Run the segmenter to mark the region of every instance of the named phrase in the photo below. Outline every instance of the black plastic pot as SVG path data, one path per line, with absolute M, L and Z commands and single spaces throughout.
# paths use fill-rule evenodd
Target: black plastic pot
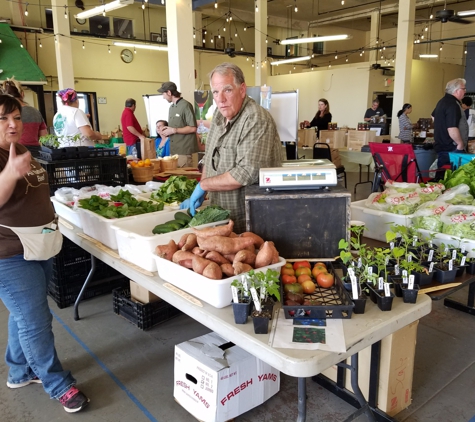
M 392 304 L 394 296 L 393 292 L 389 297 L 383 296 L 385 292 L 381 291 L 377 293 L 377 304 L 380 310 L 383 311 L 390 311 L 392 308 Z
M 419 286 L 427 285 L 432 283 L 433 281 L 434 276 L 434 272 L 428 273 L 424 273 L 415 272 L 411 273 L 415 276 L 415 284 L 419 284 Z
M 268 319 L 272 320 L 273 310 L 275 302 L 270 298 L 268 298 L 267 301 L 262 304 L 262 310 L 270 314 L 270 318 Z
M 234 318 L 236 324 L 243 324 L 247 323 L 247 321 L 249 314 L 251 306 L 251 302 L 247 302 L 245 303 L 232 303 L 233 308 Z
M 377 296 L 376 291 L 373 286 L 369 283 L 365 283 L 365 286 L 369 291 L 370 300 L 374 303 L 377 303 Z
M 466 261 L 466 266 L 467 264 L 466 271 L 467 273 L 471 275 L 475 274 L 475 260 L 469 260 L 471 261 Z
M 391 280 L 393 284 L 395 295 L 397 297 L 402 297 L 402 291 L 401 287 L 403 283 L 402 277 L 398 276 L 393 276 L 392 275 Z
M 468 266 L 469 265 L 462 265 L 464 266 L 459 266 L 456 272 L 456 277 L 458 277 L 462 276 Z
M 452 270 L 447 270 L 445 271 L 440 269 L 436 267 L 434 267 L 435 273 L 434 272 L 434 277 L 435 281 L 442 284 L 449 283 L 453 282 L 455 280 L 457 269 L 457 267 Z
M 253 319 L 254 329 L 255 334 L 268 334 L 268 328 L 270 319 L 268 317 L 264 316 L 253 316 L 252 319 Z
M 353 299 L 354 305 L 355 305 L 353 311 L 356 314 L 364 314 L 365 310 L 365 307 L 367 299 L 365 296 L 361 296 L 357 299 Z
M 415 284 L 413 289 L 409 289 L 408 290 L 407 285 L 402 285 L 402 292 L 403 302 L 406 303 L 416 303 L 419 289 L 420 289 L 419 285 Z

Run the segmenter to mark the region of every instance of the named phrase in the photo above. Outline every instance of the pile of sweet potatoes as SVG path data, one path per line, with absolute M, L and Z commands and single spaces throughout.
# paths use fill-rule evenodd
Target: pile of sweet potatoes
M 233 232 L 234 223 L 231 219 L 227 225 L 202 229 L 201 230 L 193 228 L 193 233 L 184 234 L 178 243 L 171 239 L 167 245 L 158 245 L 155 250 L 156 255 L 190 269 L 208 278 L 217 280 L 233 276 L 279 262 L 279 255 L 272 241 L 265 241 L 259 236 L 251 232 L 246 232 L 239 235 Z

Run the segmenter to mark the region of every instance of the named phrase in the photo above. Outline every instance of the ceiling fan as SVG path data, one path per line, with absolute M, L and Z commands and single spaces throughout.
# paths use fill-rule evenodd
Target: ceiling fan
M 444 23 L 451 22 L 463 24 L 469 24 L 474 23 L 470 20 L 464 18 L 469 17 L 475 16 L 475 10 L 471 10 L 455 12 L 454 10 L 446 8 L 446 0 L 443 10 L 436 11 L 434 18 L 430 19 L 417 20 L 414 22 L 439 22 Z

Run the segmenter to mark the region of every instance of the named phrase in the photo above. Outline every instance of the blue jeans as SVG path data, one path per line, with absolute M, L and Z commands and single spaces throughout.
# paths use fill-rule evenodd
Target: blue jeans
M 21 254 L 10 258 L 0 260 L 0 298 L 10 313 L 8 325 L 8 342 L 5 357 L 6 362 L 9 367 L 8 382 L 13 383 L 22 383 L 37 376 L 42 382 L 45 391 L 54 399 L 61 397 L 76 381 L 69 371 L 64 371 L 58 358 L 54 344 L 54 336 L 52 330 L 52 317 L 47 300 L 47 286 L 52 274 L 52 259 L 45 261 L 26 261 Z

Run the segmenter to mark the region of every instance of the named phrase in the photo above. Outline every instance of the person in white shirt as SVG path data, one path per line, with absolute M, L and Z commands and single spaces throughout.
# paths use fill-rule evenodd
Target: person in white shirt
M 57 96 L 61 98 L 62 106 L 55 115 L 53 119 L 53 126 L 56 135 L 62 138 L 61 143 L 61 147 L 72 146 L 95 146 L 94 141 L 102 140 L 102 135 L 98 132 L 93 130 L 89 121 L 86 115 L 79 107 L 79 102 L 76 91 L 70 88 L 58 91 Z M 80 140 L 75 143 L 72 139 L 75 135 L 80 135 Z
M 471 97 L 464 97 L 461 102 L 462 102 L 462 108 L 467 119 L 467 121 L 469 128 L 468 140 L 471 141 L 471 140 L 475 140 L 475 111 L 472 107 L 473 101 Z

